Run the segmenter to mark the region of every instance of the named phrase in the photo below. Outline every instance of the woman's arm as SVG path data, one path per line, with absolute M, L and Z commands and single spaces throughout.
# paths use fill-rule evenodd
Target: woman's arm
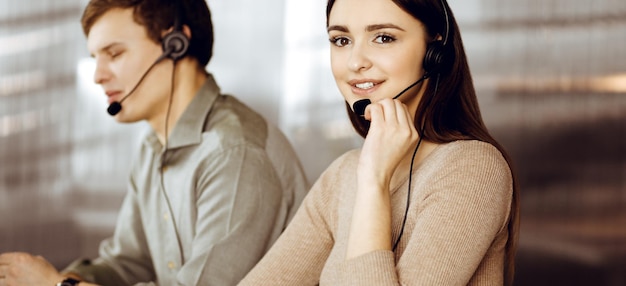
M 405 161 L 410 148 L 417 142 L 418 135 L 406 106 L 398 100 L 387 99 L 368 105 L 364 117 L 372 122 L 362 149 L 357 170 L 357 191 L 350 231 L 346 259 L 350 259 L 369 252 L 379 250 L 391 250 L 391 211 L 389 187 L 393 174 L 401 161 Z
M 345 261 L 341 266 L 343 276 L 337 280 L 359 285 L 502 285 L 504 250 L 507 232 L 506 228 L 512 195 L 512 181 L 510 171 L 506 162 L 497 149 L 486 143 L 474 141 L 452 143 L 455 146 L 446 146 L 445 155 L 438 151 L 436 164 L 429 163 L 428 168 L 417 174 L 415 194 L 412 198 L 404 235 L 395 255 L 400 256 L 397 262 L 393 252 L 389 250 L 372 251 Z M 404 206 L 394 206 L 396 215 L 398 207 L 404 209 Z

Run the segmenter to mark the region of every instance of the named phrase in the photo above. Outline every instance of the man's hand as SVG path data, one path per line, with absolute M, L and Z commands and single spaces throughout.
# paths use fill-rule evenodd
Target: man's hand
M 13 253 L 6 253 L 0 254 L 0 286 L 8 285 L 15 286 L 49 285 L 51 286 L 63 280 L 65 278 L 46 260 L 40 256 L 36 256 L 26 253 L 15 252 Z

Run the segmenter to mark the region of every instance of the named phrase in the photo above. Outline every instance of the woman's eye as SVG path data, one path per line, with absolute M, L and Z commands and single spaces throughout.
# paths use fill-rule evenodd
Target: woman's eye
M 334 45 L 340 47 L 346 46 L 346 45 L 350 44 L 350 40 L 344 37 L 334 37 L 330 39 L 330 42 Z
M 374 41 L 377 43 L 382 44 L 390 43 L 396 40 L 395 39 L 395 38 L 391 36 L 387 35 L 378 35 L 375 39 Z

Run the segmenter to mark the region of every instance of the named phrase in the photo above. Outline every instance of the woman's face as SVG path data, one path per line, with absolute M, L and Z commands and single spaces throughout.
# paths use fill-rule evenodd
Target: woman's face
M 331 66 L 334 77 L 340 91 L 347 102 L 351 105 L 358 100 L 366 98 L 376 102 L 384 98 L 392 98 L 423 76 L 422 62 L 425 54 L 427 34 L 423 24 L 407 13 L 390 0 L 336 0 L 328 18 L 328 33 L 331 45 Z M 420 84 L 403 94 L 399 99 L 406 104 L 411 112 L 415 112 L 425 86 Z

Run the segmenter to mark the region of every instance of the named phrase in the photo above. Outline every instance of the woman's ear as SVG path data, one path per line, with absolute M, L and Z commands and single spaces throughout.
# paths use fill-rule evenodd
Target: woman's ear
M 426 33 L 425 36 L 425 42 L 428 43 L 439 41 L 442 41 L 443 39 L 442 35 L 438 34 L 434 35 L 436 36 L 431 36 L 430 34 Z

